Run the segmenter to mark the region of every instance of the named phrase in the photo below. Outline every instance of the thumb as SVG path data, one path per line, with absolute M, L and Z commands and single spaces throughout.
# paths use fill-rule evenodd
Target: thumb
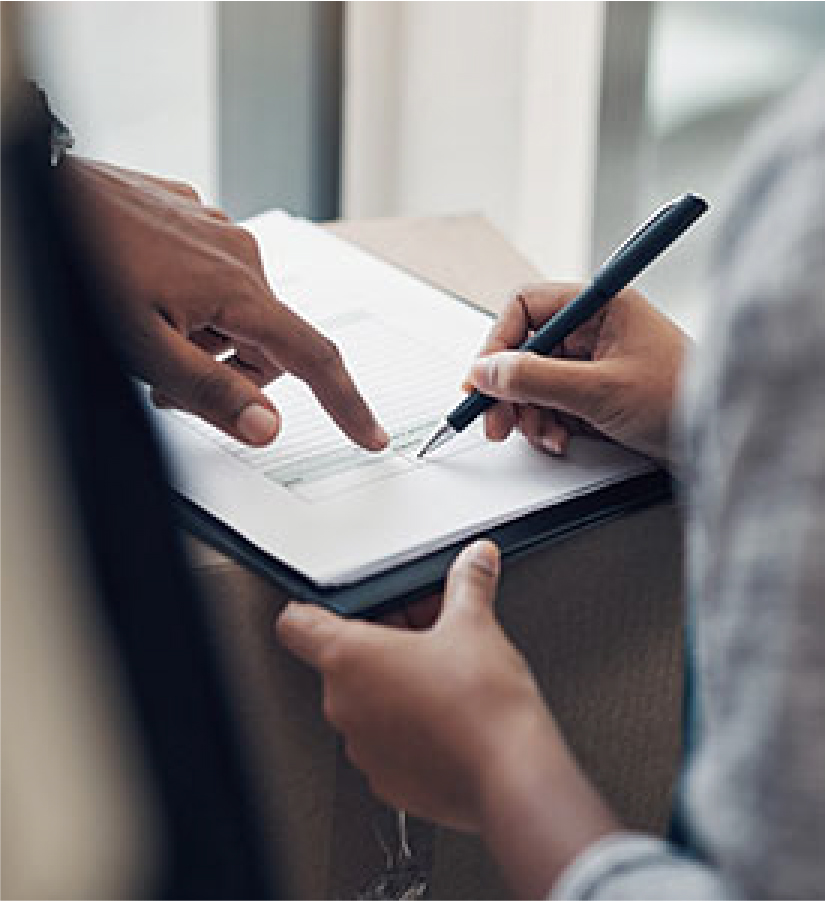
M 323 668 L 325 652 L 332 647 L 340 635 L 341 630 L 350 625 L 327 610 L 308 604 L 291 601 L 285 607 L 277 619 L 275 628 L 278 639 L 288 650 L 304 662 L 317 669 Z
M 528 351 L 504 351 L 481 358 L 474 362 L 469 374 L 469 381 L 481 392 L 506 401 L 556 409 L 581 418 L 598 426 L 599 410 L 604 404 L 606 391 L 610 389 L 610 363 L 594 362 L 542 356 Z
M 202 418 L 233 437 L 250 445 L 263 446 L 273 440 L 280 428 L 280 417 L 274 406 L 255 384 L 233 368 L 217 360 L 170 327 L 165 337 L 169 353 L 158 368 L 162 370 L 153 381 L 156 389 L 162 396 L 164 401 L 170 400 L 177 406 Z
M 500 556 L 497 546 L 489 540 L 479 540 L 465 547 L 454 561 L 449 571 L 445 588 L 442 612 L 442 617 L 449 617 L 461 614 L 484 612 L 490 614 L 493 608 L 500 573 Z

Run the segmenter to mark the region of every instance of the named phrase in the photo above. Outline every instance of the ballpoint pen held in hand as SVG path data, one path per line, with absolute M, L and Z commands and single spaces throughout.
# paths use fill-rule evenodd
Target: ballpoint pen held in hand
M 518 349 L 546 356 L 577 328 L 590 318 L 614 296 L 626 287 L 708 209 L 707 202 L 694 194 L 686 193 L 656 211 L 600 268 L 589 285 L 521 345 Z M 445 417 L 445 420 L 417 453 L 418 459 L 442 446 L 462 431 L 480 415 L 497 402 L 496 398 L 474 391 Z

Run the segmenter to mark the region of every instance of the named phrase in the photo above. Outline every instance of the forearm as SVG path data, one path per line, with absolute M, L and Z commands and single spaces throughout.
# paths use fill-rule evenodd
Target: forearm
M 742 892 L 720 872 L 675 852 L 664 840 L 625 831 L 581 770 L 564 744 L 550 716 L 542 710 L 519 715 L 486 763 L 482 785 L 481 836 L 517 897 L 526 898 L 586 898 L 668 899 L 742 897 Z
M 577 766 L 547 712 L 538 710 L 523 714 L 503 738 L 500 750 L 490 758 L 483 780 L 482 803 L 482 838 L 518 897 L 546 897 L 563 870 L 583 851 L 609 834 L 620 831 L 620 826 L 602 799 Z

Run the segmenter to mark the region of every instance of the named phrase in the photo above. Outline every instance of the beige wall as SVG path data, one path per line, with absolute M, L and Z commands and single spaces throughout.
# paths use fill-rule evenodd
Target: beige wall
M 198 0 L 194 2 L 51 2 L 27 4 L 25 33 L 32 71 L 51 97 L 53 108 L 73 127 L 76 135 L 78 153 L 184 180 L 196 186 L 207 200 L 217 199 L 217 133 L 215 4 Z
M 555 276 L 577 276 L 587 272 L 589 260 L 596 133 L 604 9 L 602 3 L 466 2 L 416 3 L 350 2 L 346 15 L 343 204 L 345 217 L 482 211 L 543 270 Z

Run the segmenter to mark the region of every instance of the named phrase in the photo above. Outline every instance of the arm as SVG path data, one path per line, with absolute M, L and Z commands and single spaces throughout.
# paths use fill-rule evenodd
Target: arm
M 628 834 L 574 761 L 524 661 L 497 624 L 492 610 L 498 575 L 498 552 L 489 542 L 478 542 L 461 552 L 449 573 L 441 610 L 435 622 L 424 627 L 402 628 L 343 620 L 320 608 L 290 603 L 276 623 L 280 640 L 301 659 L 318 669 L 324 681 L 325 715 L 343 735 L 348 758 L 366 774 L 373 792 L 391 804 L 450 827 L 480 834 L 518 897 L 543 897 L 558 883 L 565 898 L 569 889 L 589 890 L 610 875 L 612 891 L 622 892 L 622 876 L 633 873 L 629 898 L 651 879 L 649 897 L 684 897 L 722 897 L 727 893 L 716 876 L 703 868 L 680 861 L 663 842 Z M 408 622 L 416 622 L 415 610 L 409 611 Z M 606 859 L 606 842 L 613 848 Z
M 341 621 L 322 611 L 288 607 L 278 626 L 282 641 L 323 673 L 328 717 L 344 734 L 349 755 L 381 797 L 441 822 L 480 833 L 519 895 L 593 898 L 823 897 L 823 80 L 820 72 L 816 110 L 780 134 L 811 136 L 804 158 L 773 159 L 745 196 L 745 213 L 731 225 L 716 297 L 718 314 L 705 368 L 696 369 L 688 385 L 690 420 L 684 477 L 691 499 L 689 563 L 697 621 L 697 657 L 702 730 L 687 775 L 686 812 L 698 861 L 660 840 L 623 831 L 582 774 L 578 772 L 521 659 L 496 626 L 491 611 L 497 558 L 485 544 L 463 552 L 448 578 L 442 611 L 434 626 L 411 632 Z M 517 408 L 498 407 L 486 425 L 499 438 L 517 425 L 536 442 L 548 436 L 522 422 L 520 404 L 541 403 L 537 422 L 568 428 L 597 427 L 633 446 L 663 450 L 674 384 L 632 353 L 645 353 L 647 330 L 625 342 L 621 321 L 613 334 L 604 331 L 623 291 L 577 356 L 577 344 L 565 349 L 573 359 L 549 360 L 499 352 L 489 379 Z M 542 300 L 541 294 L 521 312 L 513 303 L 499 325 L 523 322 L 500 338 L 511 347 Z M 606 406 L 606 385 L 650 406 L 639 418 L 622 396 Z M 642 323 L 649 317 L 636 300 L 625 311 Z M 485 389 L 479 367 L 474 367 L 474 383 Z M 560 289 L 551 289 L 551 303 L 560 303 Z M 665 346 L 661 339 L 649 347 L 654 354 Z
M 68 156 L 56 172 L 79 211 L 88 212 L 99 253 L 117 282 L 119 307 L 106 311 L 122 337 L 122 344 L 133 373 L 152 385 L 154 402 L 195 413 L 237 439 L 253 445 L 265 445 L 275 437 L 281 425 L 278 410 L 261 389 L 285 371 L 303 379 L 340 428 L 353 440 L 372 450 L 385 446 L 387 438 L 358 392 L 335 346 L 274 296 L 267 283 L 255 238 L 218 210 L 204 206 L 189 186 L 95 162 Z
M 451 569 L 440 614 L 433 624 L 421 629 L 402 629 L 341 619 L 321 609 L 293 603 L 286 608 L 277 625 L 279 637 L 299 657 L 319 669 L 324 679 L 326 716 L 343 732 L 348 757 L 366 774 L 375 793 L 396 806 L 456 828 L 482 834 L 515 889 L 524 897 L 543 895 L 566 864 L 586 846 L 618 828 L 615 819 L 574 763 L 521 655 L 509 643 L 495 621 L 492 608 L 498 576 L 498 552 L 488 541 L 466 547 Z

